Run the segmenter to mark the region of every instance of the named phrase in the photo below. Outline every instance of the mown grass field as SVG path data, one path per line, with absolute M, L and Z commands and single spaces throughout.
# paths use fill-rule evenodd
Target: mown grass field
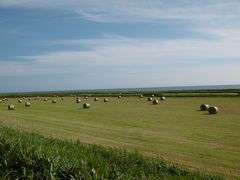
M 105 103 L 101 97 L 97 103 L 92 97 L 86 100 L 82 97 L 82 102 L 88 102 L 92 105 L 90 109 L 82 109 L 82 103 L 76 104 L 75 99 L 69 97 L 64 100 L 57 99 L 57 104 L 52 104 L 50 98 L 48 102 L 44 102 L 43 98 L 31 101 L 31 107 L 25 107 L 24 103 L 19 104 L 15 98 L 0 104 L 0 121 L 3 125 L 51 136 L 59 138 L 78 140 L 84 143 L 93 143 L 107 146 L 124 148 L 128 150 L 137 150 L 147 156 L 155 157 L 156 156 L 185 167 L 207 173 L 222 175 L 227 178 L 234 179 L 240 178 L 240 98 L 227 97 L 169 98 L 164 102 L 160 102 L 159 105 L 153 105 L 147 101 L 147 97 L 140 99 L 135 97 L 131 97 L 119 99 L 115 97 L 109 97 L 109 102 Z M 199 106 L 203 103 L 219 106 L 220 113 L 216 115 L 209 115 L 205 112 L 199 111 Z M 17 110 L 11 111 L 7 110 L 7 104 L 15 104 Z

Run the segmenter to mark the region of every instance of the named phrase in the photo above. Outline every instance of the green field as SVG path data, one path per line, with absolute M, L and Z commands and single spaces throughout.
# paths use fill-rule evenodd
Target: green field
M 160 102 L 159 105 L 153 105 L 144 98 L 129 97 L 120 99 L 109 97 L 109 102 L 104 103 L 102 98 L 97 102 L 93 101 L 93 97 L 83 101 L 91 103 L 91 109 L 82 109 L 82 104 L 76 104 L 75 99 L 69 97 L 64 100 L 58 99 L 57 104 L 52 104 L 50 100 L 44 103 L 43 98 L 31 101 L 31 107 L 26 107 L 22 104 L 18 103 L 16 98 L 0 104 L 0 121 L 3 125 L 35 132 L 59 138 L 78 140 L 84 143 L 92 143 L 115 147 L 120 147 L 129 150 L 137 150 L 147 156 L 156 156 L 185 167 L 207 173 L 222 175 L 228 178 L 240 178 L 240 98 L 236 97 L 227 97 L 169 98 L 164 102 Z M 203 103 L 219 106 L 220 113 L 216 115 L 209 115 L 205 112 L 198 111 L 199 107 Z M 11 111 L 7 110 L 7 104 L 15 104 L 17 110 Z

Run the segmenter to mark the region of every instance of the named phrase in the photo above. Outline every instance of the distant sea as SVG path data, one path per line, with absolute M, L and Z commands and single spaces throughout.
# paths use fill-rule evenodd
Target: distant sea
M 88 91 L 89 92 L 124 92 L 135 91 L 133 92 L 140 91 L 138 92 L 147 91 L 167 91 L 184 90 L 213 90 L 236 89 L 240 89 L 240 85 L 212 85 L 208 86 L 183 86 L 165 87 L 152 87 L 134 88 L 127 88 L 109 89 L 104 89 L 86 90 L 76 90 L 74 91 L 84 92 Z
M 73 93 L 82 92 L 104 92 L 102 93 L 110 92 L 108 93 L 115 92 L 134 92 L 153 91 L 174 91 L 178 90 L 182 91 L 187 90 L 227 90 L 225 89 L 231 90 L 235 89 L 233 90 L 239 89 L 240 91 L 240 84 L 238 85 L 219 85 L 201 86 L 183 86 L 165 87 L 152 87 L 134 88 L 126 88 L 108 89 L 94 89 L 76 90 L 65 90 L 47 91 L 41 91 L 23 92 L 8 92 L 11 93 L 58 93 L 65 92 L 69 93 L 69 92 Z M 0 93 L 1 94 L 6 94 L 4 93 Z

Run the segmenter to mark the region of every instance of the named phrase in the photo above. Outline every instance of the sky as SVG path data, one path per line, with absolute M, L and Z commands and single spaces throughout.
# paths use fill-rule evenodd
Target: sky
M 234 0 L 113 0 L 0 0 L 0 92 L 16 92 L 95 89 L 118 88 L 154 87 L 179 86 L 214 85 L 240 84 L 240 0 Z

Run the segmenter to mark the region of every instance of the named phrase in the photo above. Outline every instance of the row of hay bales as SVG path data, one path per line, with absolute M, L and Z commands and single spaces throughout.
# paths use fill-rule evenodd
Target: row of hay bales
M 12 105 L 8 105 L 8 110 L 15 110 L 15 105 L 11 104 Z M 25 102 L 25 106 L 28 107 L 32 106 L 31 105 L 31 103 L 29 102 Z
M 210 115 L 211 114 L 217 114 L 219 112 L 219 108 L 215 106 L 210 106 L 207 104 L 201 104 L 200 106 L 200 110 L 203 111 L 208 111 Z
M 200 109 L 202 111 L 208 111 L 210 115 L 211 114 L 217 114 L 219 111 L 218 107 L 214 106 L 211 106 L 211 107 L 207 104 L 201 104 Z M 159 104 L 159 100 L 155 98 L 153 100 L 154 95 L 150 95 L 152 96 L 147 98 L 148 101 L 152 101 L 152 104 L 155 105 Z M 90 104 L 88 103 L 84 103 L 83 106 L 83 108 L 90 108 Z M 14 110 L 15 108 L 15 106 L 13 105 L 8 105 L 8 109 L 10 110 Z M 81 101 L 80 97 L 75 96 L 76 98 L 76 103 L 81 103 Z M 27 107 L 31 106 L 31 103 L 29 102 L 25 102 L 25 106 Z M 166 99 L 166 97 L 162 96 L 160 98 L 161 101 L 165 101 Z M 6 98 L 0 100 L 0 103 L 4 101 L 8 101 L 8 99 Z M 21 99 L 25 99 L 24 96 L 23 98 L 18 100 L 19 103 L 21 103 L 24 101 Z M 108 102 L 109 100 L 108 98 L 104 98 L 103 102 Z M 53 98 L 52 103 L 57 103 L 57 100 Z M 92 96 L 91 95 L 89 95 L 84 97 L 85 99 L 89 99 L 87 98 Z M 99 101 L 99 98 L 95 97 L 94 100 L 95 101 Z M 140 93 L 139 98 L 143 98 L 143 94 L 142 96 Z M 33 99 L 37 99 L 41 98 L 38 96 Z M 118 99 L 121 99 L 122 97 L 123 96 L 118 96 Z M 48 101 L 48 99 L 46 98 L 44 98 L 44 101 Z M 64 100 L 64 97 L 61 97 L 61 100 Z M 32 98 L 27 99 L 30 101 L 31 99 Z

